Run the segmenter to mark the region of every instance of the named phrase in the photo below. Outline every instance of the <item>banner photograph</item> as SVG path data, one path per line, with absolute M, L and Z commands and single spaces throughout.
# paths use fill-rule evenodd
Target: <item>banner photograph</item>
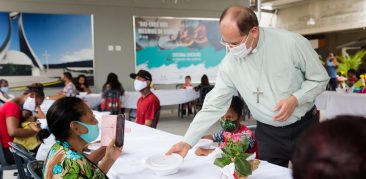
M 135 49 L 135 71 L 142 69 L 150 71 L 152 75 L 155 84 L 175 84 L 184 82 L 184 77 L 190 74 L 193 83 L 199 83 L 202 75 L 206 74 L 211 82 L 214 82 L 216 78 L 218 67 L 226 52 L 224 46 L 220 44 L 219 19 L 187 18 L 155 17 L 134 17 Z
M 63 72 L 70 72 L 74 78 L 81 74 L 86 75 L 88 82 L 92 85 L 94 81 L 94 67 L 93 63 L 94 57 L 92 24 L 93 15 L 50 14 L 13 12 L 0 12 L 0 78 L 8 80 L 13 88 L 21 88 L 32 83 L 37 82 L 43 83 L 46 86 L 63 86 L 60 81 L 60 77 Z

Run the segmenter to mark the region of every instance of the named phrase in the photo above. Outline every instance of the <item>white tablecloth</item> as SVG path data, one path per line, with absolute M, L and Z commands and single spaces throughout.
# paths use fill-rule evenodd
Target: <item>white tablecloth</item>
M 77 95 L 77 97 L 82 99 L 87 103 L 90 108 L 93 108 L 101 104 L 101 94 L 88 94 L 84 96 Z M 48 110 L 52 104 L 53 104 L 55 100 L 47 99 L 45 99 L 41 106 L 41 110 L 44 111 L 48 111 Z
M 207 179 L 205 178 L 219 179 L 221 175 L 219 168 L 213 165 L 212 158 L 208 157 L 196 156 L 194 153 L 194 149 L 189 152 L 184 161 L 178 173 L 172 175 L 161 177 L 158 176 L 144 166 L 144 159 L 154 154 L 160 154 L 164 153 L 174 144 L 182 139 L 182 136 L 175 135 L 162 131 L 154 129 L 128 121 L 126 121 L 126 127 L 131 128 L 131 132 L 125 134 L 125 139 L 123 153 L 120 158 L 118 158 L 107 174 L 110 178 L 139 179 L 159 179 L 157 178 L 172 179 L 178 178 L 185 179 Z M 262 160 L 259 167 L 248 179 L 292 179 L 291 173 L 290 169 L 271 164 Z M 41 161 L 45 159 L 50 148 L 54 144 L 54 139 L 51 137 L 45 141 L 45 144 L 42 144 L 37 154 L 37 159 Z M 99 120 L 103 113 L 94 112 Z
M 200 94 L 192 89 L 174 89 L 172 90 L 154 90 L 153 93 L 159 98 L 161 106 L 174 105 L 186 103 L 194 100 L 198 98 Z M 126 91 L 124 95 L 123 97 L 122 95 L 122 107 L 125 108 L 132 109 L 136 109 L 137 107 L 137 102 L 141 94 L 138 92 Z M 85 96 L 76 96 L 82 99 L 87 103 L 90 108 L 94 108 L 100 104 L 101 104 L 102 99 L 101 94 L 95 94 L 97 93 L 92 94 L 89 94 Z M 47 111 L 52 104 L 53 104 L 54 100 L 47 99 L 42 103 L 41 107 L 42 111 Z
M 176 89 L 172 90 L 154 90 L 153 93 L 157 96 L 160 101 L 160 106 L 174 105 L 186 103 L 194 100 L 198 98 L 199 96 L 199 92 L 197 92 L 192 89 Z M 138 92 L 136 92 L 126 91 L 123 97 L 122 98 L 122 107 L 125 108 L 132 109 L 136 109 L 137 107 L 137 102 L 139 98 L 142 95 Z
M 322 111 L 325 111 L 326 118 L 330 119 L 335 117 L 339 115 L 349 115 L 366 116 L 366 94 L 348 93 L 342 93 L 331 91 L 326 91 L 317 97 L 315 103 L 318 109 Z

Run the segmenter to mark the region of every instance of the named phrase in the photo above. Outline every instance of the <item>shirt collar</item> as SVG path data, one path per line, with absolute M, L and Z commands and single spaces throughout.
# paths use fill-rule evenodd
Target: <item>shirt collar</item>
M 251 53 L 255 53 L 258 52 L 258 51 L 262 46 L 264 42 L 264 29 L 261 27 L 259 27 L 259 38 L 257 46 L 255 49 L 253 49 Z

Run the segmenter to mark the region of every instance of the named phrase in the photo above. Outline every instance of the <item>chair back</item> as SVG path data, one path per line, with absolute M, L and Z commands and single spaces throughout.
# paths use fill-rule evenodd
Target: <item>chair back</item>
M 32 161 L 36 160 L 34 156 L 34 153 L 30 152 L 30 151 L 20 144 L 15 143 L 11 142 L 9 142 L 10 147 L 14 150 L 15 154 L 19 155 L 22 159 L 28 161 Z
M 114 115 L 120 114 L 121 104 L 121 92 L 118 90 L 106 90 L 108 91 L 104 92 L 103 97 L 104 99 L 101 105 L 101 110 L 104 111 L 109 111 Z
M 12 170 L 17 169 L 16 165 L 11 164 L 7 163 L 6 158 L 5 160 L 5 155 L 3 149 L 1 137 L 0 135 L 0 179 L 3 178 L 3 171 L 6 170 Z
M 44 161 L 40 161 L 34 160 L 36 161 L 32 161 L 27 164 L 27 168 L 30 173 L 32 178 L 37 179 L 42 179 L 43 171 L 43 169 Z
M 155 117 L 152 123 L 152 128 L 156 128 L 155 129 L 157 128 L 158 121 L 159 123 L 160 115 L 160 109 L 156 111 L 154 117 L 155 115 Z
M 27 169 L 25 165 L 26 163 L 36 160 L 34 156 L 33 157 L 31 152 L 30 152 L 23 146 L 22 145 L 11 142 L 9 142 L 10 147 L 9 148 L 9 149 L 13 154 L 15 162 L 16 165 L 18 170 L 19 176 L 20 179 L 27 179 L 31 177 L 31 175 Z M 26 172 L 27 170 L 27 174 Z

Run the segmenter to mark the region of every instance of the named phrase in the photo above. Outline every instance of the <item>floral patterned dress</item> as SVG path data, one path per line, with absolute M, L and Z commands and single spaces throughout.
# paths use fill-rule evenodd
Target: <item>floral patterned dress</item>
M 108 178 L 98 167 L 84 156 L 85 155 L 80 154 L 73 150 L 68 142 L 61 141 L 57 141 L 52 147 L 49 152 L 43 169 L 43 178 L 47 179 L 54 178 L 80 179 L 87 178 L 100 179 L 104 178 Z

